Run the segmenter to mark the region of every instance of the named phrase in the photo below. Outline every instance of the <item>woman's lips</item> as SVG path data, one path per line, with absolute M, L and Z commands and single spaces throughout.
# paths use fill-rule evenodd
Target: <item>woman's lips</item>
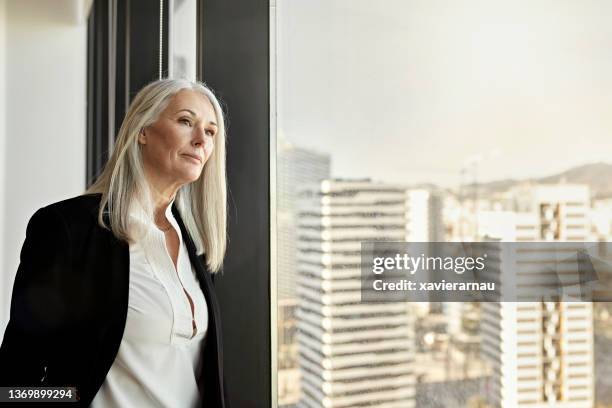
M 202 163 L 202 160 L 200 156 L 193 154 L 184 154 L 182 155 L 190 159 L 195 161 L 200 164 Z

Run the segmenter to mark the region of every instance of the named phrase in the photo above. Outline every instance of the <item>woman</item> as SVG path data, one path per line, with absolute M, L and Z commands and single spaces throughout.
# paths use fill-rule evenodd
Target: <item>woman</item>
M 83 195 L 53 204 L 38 210 L 29 221 L 11 301 L 10 319 L 0 351 L 0 386 L 76 386 L 80 406 L 109 407 L 225 407 L 220 316 L 212 279 L 221 268 L 226 246 L 226 192 L 224 119 L 219 103 L 212 92 L 200 83 L 183 80 L 164 79 L 149 84 L 137 94 L 124 119 L 111 157 L 95 184 Z

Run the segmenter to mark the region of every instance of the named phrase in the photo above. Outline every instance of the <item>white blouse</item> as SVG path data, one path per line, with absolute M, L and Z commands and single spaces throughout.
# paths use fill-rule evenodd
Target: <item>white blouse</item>
M 208 326 L 208 314 L 206 301 L 195 274 L 179 226 L 171 213 L 171 202 L 164 213 L 178 234 L 180 242 L 177 264 L 178 273 L 166 248 L 165 235 L 151 223 L 143 224 L 142 219 L 131 215 L 130 222 L 144 226 L 150 233 L 130 246 L 130 276 L 128 309 L 125 329 L 118 353 L 103 383 L 91 405 L 95 408 L 122 407 L 195 407 L 201 405 L 202 396 L 200 392 L 202 385 L 197 383 L 202 369 L 202 349 Z M 185 291 L 189 294 L 194 304 L 194 316 Z

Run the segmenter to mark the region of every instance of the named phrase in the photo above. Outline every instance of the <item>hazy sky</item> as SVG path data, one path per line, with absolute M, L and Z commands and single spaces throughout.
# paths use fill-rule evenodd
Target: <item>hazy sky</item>
M 460 170 L 469 158 L 481 154 L 485 156 L 478 166 L 479 180 L 547 175 L 580 164 L 596 161 L 612 162 L 612 0 L 277 0 L 278 42 L 277 68 L 278 98 L 278 132 L 295 144 L 332 154 L 332 175 L 344 177 L 367 177 L 394 182 L 430 182 L 456 187 L 460 180 Z

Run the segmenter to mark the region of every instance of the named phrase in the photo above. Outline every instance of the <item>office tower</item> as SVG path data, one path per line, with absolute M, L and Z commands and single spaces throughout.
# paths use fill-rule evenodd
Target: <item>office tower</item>
M 602 198 L 600 199 L 593 200 L 590 217 L 592 223 L 593 241 L 601 241 L 608 242 L 612 241 L 612 198 Z
M 444 241 L 444 228 L 442 218 L 442 205 L 443 201 L 440 193 L 436 191 L 427 189 L 408 189 L 406 192 L 406 234 L 405 241 L 410 242 L 433 242 Z
M 296 256 L 297 227 L 296 218 L 296 203 L 299 192 L 306 184 L 318 182 L 330 177 L 330 156 L 306 149 L 297 147 L 283 140 L 279 145 L 277 160 L 277 247 L 278 329 L 278 399 L 279 406 L 288 406 L 297 402 L 300 394 L 299 383 L 299 371 L 297 367 L 297 345 L 295 337 L 296 325 L 295 316 L 297 305 L 295 276 L 297 267 Z
M 592 304 L 587 302 L 564 302 L 543 300 L 538 302 L 482 303 L 481 346 L 482 355 L 491 363 L 492 378 L 486 385 L 484 392 L 490 404 L 500 407 L 543 407 L 572 408 L 592 407 L 594 398 Z M 589 207 L 589 190 L 586 186 L 560 184 L 516 189 L 516 211 L 506 211 L 497 215 L 490 213 L 480 218 L 486 220 L 478 227 L 485 241 L 496 239 L 526 243 L 511 253 L 507 246 L 501 246 L 491 243 L 486 253 L 499 251 L 500 265 L 488 265 L 487 272 L 491 274 L 497 273 L 502 287 L 518 283 L 530 283 L 536 287 L 534 270 L 543 271 L 542 265 L 550 265 L 553 272 L 557 261 L 556 256 L 544 251 L 538 252 L 536 241 L 584 241 L 590 232 L 587 214 Z
M 405 212 L 406 220 L 406 234 L 403 240 L 407 242 L 437 242 L 444 241 L 444 228 L 442 216 L 442 212 L 443 200 L 440 192 L 432 189 L 415 188 L 406 190 L 406 208 Z M 411 304 L 417 316 L 422 316 L 427 315 L 430 311 L 430 302 L 415 302 Z M 432 248 L 431 244 L 428 248 Z
M 406 217 L 406 193 L 404 188 L 363 180 L 326 180 L 313 187 L 309 194 L 305 194 L 299 213 L 298 302 L 298 330 L 299 364 L 301 372 L 301 392 L 300 407 L 363 407 L 367 406 L 409 408 L 415 405 L 415 381 L 413 371 L 413 337 L 412 316 L 407 302 L 373 303 L 361 303 L 360 288 L 361 241 L 401 241 L 405 239 Z
M 277 158 L 277 231 L 278 235 L 277 244 L 278 299 L 295 299 L 296 247 L 297 238 L 296 231 L 297 226 L 296 219 L 296 205 L 299 192 L 304 186 L 330 178 L 330 167 L 331 163 L 329 155 L 298 147 L 285 141 L 280 143 Z

